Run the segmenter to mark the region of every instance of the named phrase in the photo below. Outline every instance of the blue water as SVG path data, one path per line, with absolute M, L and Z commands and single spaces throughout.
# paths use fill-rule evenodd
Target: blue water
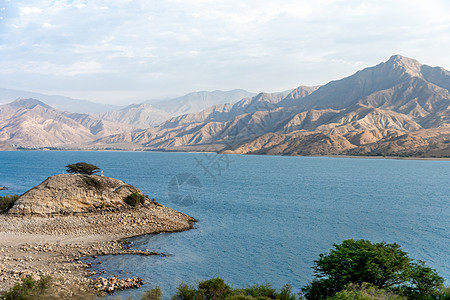
M 235 287 L 270 282 L 276 289 L 289 282 L 297 290 L 312 279 L 312 266 L 319 253 L 327 252 L 333 244 L 349 238 L 399 243 L 411 258 L 424 260 L 449 282 L 450 276 L 450 161 L 429 161 L 311 157 L 250 156 L 192 153 L 126 152 L 98 152 L 44 151 L 39 152 L 0 152 L 0 184 L 11 189 L 0 194 L 23 193 L 51 175 L 61 173 L 67 164 L 80 161 L 86 161 L 100 166 L 104 171 L 104 175 L 118 178 L 138 187 L 146 194 L 163 204 L 184 212 L 199 220 L 194 229 L 186 232 L 146 236 L 130 239 L 133 248 L 154 250 L 169 253 L 170 257 L 111 256 L 97 258 L 94 262 L 102 261 L 101 265 L 95 264 L 95 270 L 106 269 L 110 274 L 122 277 L 140 276 L 147 283 L 145 287 L 161 286 L 168 298 L 181 282 L 192 284 L 218 275 Z M 173 194 L 173 178 L 179 174 L 188 174 L 202 185 L 181 185 L 180 193 L 194 196 L 188 206 L 178 206 L 180 198 Z M 139 295 L 143 290 L 132 290 L 119 293 L 123 297 Z

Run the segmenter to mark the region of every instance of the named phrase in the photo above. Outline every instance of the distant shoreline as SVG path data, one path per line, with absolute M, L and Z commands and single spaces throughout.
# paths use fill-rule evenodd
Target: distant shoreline
M 405 156 L 393 156 L 371 155 L 331 155 L 333 154 L 325 155 L 289 155 L 267 154 L 253 154 L 247 153 L 243 154 L 235 153 L 220 153 L 216 151 L 187 150 L 167 149 L 133 149 L 135 150 L 127 149 L 16 149 L 14 150 L 0 150 L 0 152 L 15 152 L 38 151 L 53 151 L 57 152 L 62 151 L 95 152 L 149 152 L 172 153 L 214 153 L 228 155 L 241 155 L 264 156 L 275 156 L 298 157 L 318 157 L 341 158 L 351 158 L 374 159 L 383 159 L 406 160 L 422 160 L 445 161 L 450 161 L 450 157 L 427 157 Z

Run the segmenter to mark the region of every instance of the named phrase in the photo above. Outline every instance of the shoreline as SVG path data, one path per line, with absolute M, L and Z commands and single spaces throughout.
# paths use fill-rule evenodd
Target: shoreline
M 103 272 L 104 277 L 95 279 L 90 276 L 101 274 L 90 270 L 93 264 L 81 262 L 80 258 L 95 257 L 106 255 L 166 255 L 152 251 L 127 250 L 125 239 L 138 236 L 161 233 L 165 232 L 169 233 L 185 231 L 193 228 L 194 218 L 154 202 L 138 208 L 125 209 L 110 211 L 100 211 L 81 215 L 47 216 L 13 216 L 5 214 L 0 215 L 0 295 L 6 292 L 24 277 L 30 275 L 36 280 L 43 276 L 50 275 L 57 285 L 61 298 L 74 293 L 74 289 L 82 292 L 98 294 L 103 294 L 129 288 L 139 288 L 143 283 L 141 278 L 130 278 L 118 279 L 114 277 L 110 278 Z
M 420 160 L 443 161 L 450 161 L 450 157 L 434 157 L 396 156 L 388 156 L 366 155 L 335 155 L 331 154 L 325 155 L 284 155 L 280 154 L 238 153 L 222 153 L 215 151 L 197 151 L 191 150 L 187 151 L 183 150 L 147 149 L 137 149 L 133 150 L 127 149 L 50 149 L 26 149 L 28 150 L 20 149 L 15 149 L 13 150 L 0 150 L 0 152 L 12 152 L 21 151 L 25 152 L 32 151 L 53 151 L 57 152 L 64 151 L 95 152 L 149 152 L 172 153 L 213 153 L 227 155 L 238 155 L 261 156 L 272 156 L 295 157 L 318 157 L 341 158 L 351 158 L 374 159 L 382 159 L 405 160 Z

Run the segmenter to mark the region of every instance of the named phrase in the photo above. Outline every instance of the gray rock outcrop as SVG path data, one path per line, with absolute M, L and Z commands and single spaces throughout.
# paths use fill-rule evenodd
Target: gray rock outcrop
M 112 178 L 95 175 L 67 174 L 61 174 L 50 177 L 37 186 L 29 190 L 17 199 L 14 205 L 8 212 L 9 214 L 20 215 L 38 215 L 61 214 L 84 212 L 105 208 L 119 208 L 128 206 L 124 200 L 133 193 L 143 194 L 139 189 L 120 180 Z

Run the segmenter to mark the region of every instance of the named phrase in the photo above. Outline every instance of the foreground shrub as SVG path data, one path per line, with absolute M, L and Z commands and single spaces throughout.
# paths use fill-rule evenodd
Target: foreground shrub
M 220 278 L 213 278 L 208 280 L 200 282 L 197 289 L 188 286 L 182 282 L 177 289 L 177 294 L 171 298 L 174 300 L 241 300 L 269 299 L 290 300 L 296 300 L 296 295 L 292 291 L 291 285 L 285 285 L 278 293 L 276 289 L 272 288 L 270 284 L 259 285 L 255 285 L 248 288 L 238 289 L 234 289 L 229 286 Z
M 271 286 L 272 285 L 268 284 L 259 285 L 258 284 L 242 290 L 243 295 L 248 296 L 252 296 L 253 298 L 272 299 L 277 299 L 277 294 L 276 289 Z
M 424 262 L 420 261 L 417 263 L 412 263 L 407 273 L 408 279 L 408 283 L 397 288 L 398 292 L 405 296 L 409 299 L 450 299 L 450 297 L 445 298 L 445 292 L 444 279 L 438 275 L 436 271 L 430 268 L 425 266 Z
M 198 285 L 198 294 L 200 299 L 223 299 L 231 293 L 231 288 L 226 284 L 222 278 L 213 278 L 208 280 L 200 282 Z
M 181 283 L 177 288 L 177 292 L 172 298 L 172 300 L 189 300 L 200 299 L 198 298 L 197 297 L 197 291 L 193 288 L 184 283 Z
M 51 278 L 48 276 L 44 276 L 36 281 L 29 275 L 23 279 L 21 283 L 17 283 L 9 292 L 5 294 L 2 298 L 6 300 L 12 300 L 43 299 L 42 297 L 50 287 Z
M 395 294 L 391 292 L 381 289 L 367 283 L 360 284 L 362 285 L 354 284 L 350 284 L 347 288 L 342 291 L 336 293 L 334 296 L 327 298 L 327 300 L 352 300 L 356 299 L 361 300 L 406 300 L 406 298 Z
M 426 267 L 422 264 L 413 263 L 397 243 L 389 244 L 384 242 L 374 244 L 366 240 L 357 241 L 350 239 L 334 245 L 334 249 L 327 254 L 320 254 L 313 268 L 315 272 L 315 278 L 312 282 L 302 289 L 303 294 L 308 300 L 325 299 L 332 296 L 341 291 L 351 284 L 359 285 L 366 283 L 377 288 L 395 292 L 401 295 L 406 295 L 410 299 L 435 299 L 442 294 L 443 286 L 443 278 L 438 275 L 435 270 Z
M 162 298 L 162 290 L 158 287 L 147 291 L 142 295 L 141 299 L 144 300 L 161 300 Z
M 15 195 L 1 196 L 0 197 L 0 213 L 4 213 L 8 211 L 14 204 L 15 202 L 19 197 L 18 195 L 14 194 Z

